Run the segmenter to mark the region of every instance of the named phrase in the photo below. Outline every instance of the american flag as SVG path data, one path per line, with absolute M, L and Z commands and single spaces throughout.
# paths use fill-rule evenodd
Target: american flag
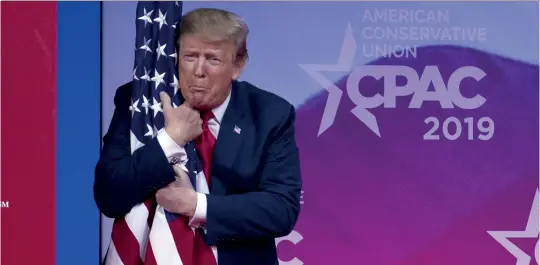
M 137 6 L 136 27 L 136 40 L 135 61 L 133 73 L 131 106 L 129 107 L 132 114 L 131 129 L 131 149 L 132 153 L 156 136 L 164 127 L 163 107 L 160 101 L 159 93 L 164 91 L 169 94 L 174 107 L 180 105 L 180 98 L 178 90 L 176 43 L 177 28 L 182 16 L 182 2 L 146 2 L 140 1 Z M 114 221 L 111 239 L 105 262 L 106 265 L 192 265 L 194 257 L 194 230 L 187 225 L 188 218 L 168 212 L 156 204 L 154 198 L 136 206 L 123 218 Z M 207 193 L 208 187 L 199 159 L 195 150 L 194 142 L 190 142 L 185 147 L 187 155 L 183 162 L 186 163 L 186 169 L 194 187 L 197 191 Z

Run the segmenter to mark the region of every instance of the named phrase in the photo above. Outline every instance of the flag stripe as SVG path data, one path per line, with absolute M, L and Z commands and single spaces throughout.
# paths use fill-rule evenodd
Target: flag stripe
M 147 222 L 148 227 L 150 228 L 152 227 L 152 223 L 155 213 L 156 208 L 156 204 L 154 200 L 154 198 L 153 198 L 146 200 L 144 203 L 146 206 L 149 212 L 149 216 Z
M 110 247 L 108 250 L 108 252 L 112 255 L 109 255 L 105 261 L 105 265 L 124 265 L 118 253 L 114 244 L 114 242 L 111 242 Z
M 56 181 L 57 210 L 56 237 L 56 265 L 92 265 L 99 264 L 99 232 L 100 215 L 95 203 L 93 195 L 94 169 L 100 153 L 101 83 L 101 34 L 100 19 L 101 7 L 99 2 L 57 2 L 58 55 L 56 59 L 58 65 L 57 108 L 57 149 L 56 166 L 57 170 Z
M 1 1 L 1 37 L 2 41 L 1 54 L 2 73 L 1 86 L 1 151 L 2 155 L 1 180 L 1 199 L 9 202 L 9 208 L 2 209 L 1 222 L 1 236 L 2 246 L 1 264 L 34 264 L 51 265 L 55 264 L 55 151 L 56 75 L 56 45 L 57 41 L 56 20 L 57 11 L 56 2 L 7 2 Z
M 111 244 L 116 243 L 116 252 L 108 252 L 107 261 L 109 258 L 109 256 L 115 256 L 112 254 L 118 254 L 123 263 L 127 265 L 133 265 L 142 264 L 142 258 L 138 255 L 134 254 L 133 250 L 139 250 L 140 246 L 135 236 L 132 234 L 130 229 L 124 219 L 116 219 L 114 222 L 114 228 L 111 234 Z
M 172 246 L 176 246 L 176 252 L 180 254 L 185 264 L 193 264 L 194 256 L 194 244 L 193 246 L 194 238 L 194 234 L 193 230 L 187 225 L 188 221 L 187 217 L 182 216 L 174 220 L 169 223 L 169 230 L 173 237 L 175 244 Z
M 189 249 L 184 247 L 180 250 L 184 252 L 177 251 L 175 240 L 168 222 L 162 207 L 158 207 L 156 211 L 153 223 L 153 226 L 149 236 L 150 237 L 150 241 L 153 247 L 153 254 L 157 263 L 161 265 L 170 264 L 176 264 L 180 265 L 185 264 L 192 265 L 193 248 Z M 193 240 L 193 235 L 191 232 L 191 237 L 183 237 L 184 240 Z M 182 255 L 182 258 L 179 256 Z
M 152 247 L 151 242 L 148 242 L 148 246 L 146 255 L 145 260 L 145 265 L 157 265 L 157 262 L 153 253 L 153 251 Z
M 141 204 L 134 207 L 129 215 L 126 215 L 125 220 L 126 225 L 128 226 L 138 243 L 139 241 L 140 253 L 141 259 L 144 259 L 144 254 L 146 243 L 146 236 L 149 232 L 148 222 L 141 222 L 135 218 L 139 218 L 141 216 L 149 216 L 149 210 L 146 204 Z

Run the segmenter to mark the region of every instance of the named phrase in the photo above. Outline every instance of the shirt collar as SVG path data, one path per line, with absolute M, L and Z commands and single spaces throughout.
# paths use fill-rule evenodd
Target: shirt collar
M 222 120 L 228 105 L 230 100 L 231 94 L 232 89 L 231 89 L 227 97 L 223 103 L 217 107 L 212 110 L 213 113 L 218 123 L 221 124 Z

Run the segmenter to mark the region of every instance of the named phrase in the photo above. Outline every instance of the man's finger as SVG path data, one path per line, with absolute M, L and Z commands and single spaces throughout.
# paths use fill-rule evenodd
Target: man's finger
M 164 111 L 172 108 L 171 101 L 170 97 L 169 96 L 166 92 L 160 92 L 160 97 L 162 104 L 163 107 L 162 107 Z
M 179 185 L 186 188 L 190 188 L 193 189 L 193 184 L 192 184 L 187 172 L 186 171 L 182 169 L 182 167 L 176 164 L 172 166 L 174 167 L 173 168 L 177 179 L 175 182 L 175 184 Z
M 188 178 L 187 172 L 184 171 L 180 165 L 173 165 L 173 169 L 177 178 L 181 179 L 184 178 Z

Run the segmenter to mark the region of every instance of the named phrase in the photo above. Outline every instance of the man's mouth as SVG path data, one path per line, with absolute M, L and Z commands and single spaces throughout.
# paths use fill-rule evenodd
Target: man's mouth
M 191 89 L 196 92 L 202 92 L 207 90 L 207 88 L 202 86 L 191 86 Z

